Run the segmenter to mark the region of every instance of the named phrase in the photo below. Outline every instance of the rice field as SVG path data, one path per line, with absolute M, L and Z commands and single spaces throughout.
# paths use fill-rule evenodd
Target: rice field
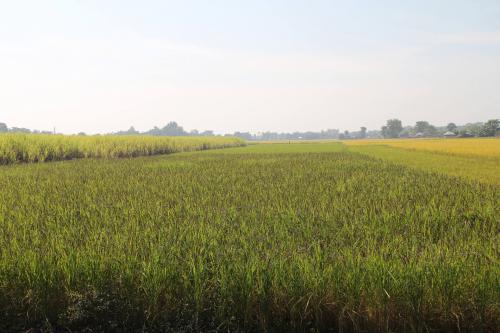
M 452 139 L 422 139 L 356 140 L 344 141 L 347 150 L 359 153 L 401 165 L 421 170 L 449 175 L 500 186 L 500 138 L 470 138 L 464 139 L 454 138 Z
M 0 134 L 0 164 L 9 164 L 23 162 L 29 163 L 65 160 L 80 158 L 105 158 L 145 156 L 197 150 L 220 148 L 245 145 L 241 139 L 227 137 L 164 137 L 142 136 L 75 136 L 32 134 Z
M 500 306 L 499 221 L 499 184 L 406 165 L 357 151 L 339 143 L 272 144 L 127 159 L 86 159 L 49 163 L 8 165 L 0 168 L 0 332 L 18 332 L 34 328 L 62 332 L 96 331 L 129 332 L 209 331 L 440 332 L 494 332 L 499 330 Z M 392 148 L 391 154 L 414 151 Z
M 496 160 L 489 157 L 476 156 L 476 157 L 435 153 L 418 150 L 410 150 L 388 146 L 349 146 L 348 151 L 354 152 L 380 159 L 404 166 L 439 174 L 444 174 L 474 181 L 479 181 L 488 184 L 495 184 L 500 186 L 500 160 Z
M 396 139 L 364 140 L 354 140 L 344 141 L 345 145 L 352 146 L 381 145 L 418 151 L 424 151 L 445 154 L 459 155 L 468 157 L 473 156 L 488 157 L 500 160 L 500 138 L 457 138 L 445 139 L 441 138 L 435 139 L 430 139 L 425 138 L 421 139 Z

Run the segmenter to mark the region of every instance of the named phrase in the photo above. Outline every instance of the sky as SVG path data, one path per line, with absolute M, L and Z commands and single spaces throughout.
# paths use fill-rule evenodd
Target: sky
M 406 126 L 424 119 L 436 125 L 482 121 L 500 117 L 500 0 L 494 0 L 353 0 L 349 1 L 321 0 L 254 0 L 250 1 L 194 0 L 173 1 L 163 0 L 0 0 L 0 121 L 12 126 L 69 133 L 107 133 L 134 127 L 142 131 L 174 121 L 188 129 L 213 130 L 217 133 L 240 131 L 314 131 L 330 128 L 355 130 L 362 126 L 377 130 L 389 118 L 400 118 Z

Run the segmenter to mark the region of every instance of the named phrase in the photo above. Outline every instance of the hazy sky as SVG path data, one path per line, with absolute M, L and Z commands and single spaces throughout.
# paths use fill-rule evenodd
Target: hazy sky
M 12 126 L 45 129 L 57 128 L 61 132 L 110 132 L 134 126 L 141 131 L 175 120 L 187 129 L 211 129 L 221 133 L 232 131 L 289 131 L 334 128 L 354 130 L 362 126 L 378 129 L 388 118 L 399 117 L 406 125 L 422 119 L 438 125 L 452 121 L 460 123 L 500 118 L 500 0 L 332 1 L 306 0 L 184 1 L 148 0 L 0 0 L 0 121 Z

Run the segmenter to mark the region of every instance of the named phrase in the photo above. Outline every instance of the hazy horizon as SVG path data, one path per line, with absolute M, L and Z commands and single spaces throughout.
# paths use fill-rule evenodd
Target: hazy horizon
M 21 1 L 0 4 L 0 121 L 11 126 L 71 133 L 109 133 L 134 127 L 141 132 L 174 120 L 186 129 L 212 130 L 217 133 L 273 131 L 277 132 L 316 131 L 332 128 L 353 131 L 362 126 L 378 130 L 389 118 L 400 118 L 405 126 L 423 119 L 439 127 L 451 122 L 462 124 L 500 118 L 500 1 L 416 1 L 403 3 L 396 1 L 257 1 L 247 2 L 225 1 L 143 1 L 139 3 L 132 1 Z

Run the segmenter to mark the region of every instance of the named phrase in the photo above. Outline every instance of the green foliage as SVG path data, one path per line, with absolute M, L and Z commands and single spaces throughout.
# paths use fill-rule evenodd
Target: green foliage
M 367 130 L 367 128 L 365 127 L 360 127 L 359 138 L 366 138 Z
M 493 119 L 489 120 L 484 124 L 482 129 L 480 133 L 480 136 L 486 137 L 495 136 L 498 132 L 500 129 L 500 120 L 498 119 Z
M 0 320 L 2 331 L 14 331 L 43 326 L 74 331 L 139 331 L 274 330 L 374 331 L 421 332 L 439 330 L 495 330 L 499 314 L 498 215 L 499 190 L 497 186 L 415 170 L 348 151 L 340 144 L 253 145 L 248 147 L 132 159 L 93 159 L 31 165 L 3 166 L 0 171 Z
M 1 134 L 0 139 L 0 164 L 9 164 L 19 162 L 26 162 L 30 163 L 73 159 L 78 158 L 101 158 L 132 157 L 172 153 L 177 152 L 201 150 L 245 145 L 241 139 L 229 137 L 174 137 L 128 136 L 76 136 L 20 134 Z
M 415 131 L 423 133 L 427 131 L 427 130 L 431 125 L 426 121 L 417 121 L 415 125 Z
M 448 124 L 446 128 L 447 128 L 447 130 L 451 132 L 455 132 L 457 129 L 457 125 L 454 123 L 452 122 Z
M 425 136 L 435 136 L 437 133 L 437 129 L 432 125 L 428 123 L 430 122 L 424 121 L 417 121 L 414 129 L 416 134 L 417 133 L 421 133 Z
M 403 130 L 402 123 L 399 119 L 388 119 L 386 125 L 382 127 L 381 132 L 382 130 L 382 136 L 386 138 L 397 138 L 402 131 Z

